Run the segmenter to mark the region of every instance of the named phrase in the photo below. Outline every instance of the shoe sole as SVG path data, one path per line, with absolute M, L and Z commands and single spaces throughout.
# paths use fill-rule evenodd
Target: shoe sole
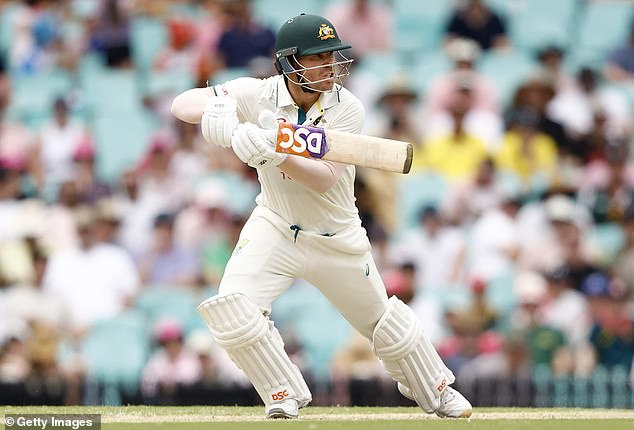
M 455 419 L 463 418 L 467 418 L 471 417 L 472 413 L 472 411 L 471 409 L 463 411 L 459 416 L 457 416 L 441 415 L 437 413 L 436 414 L 438 417 L 443 418 L 457 418 Z
M 298 417 L 297 415 L 293 415 L 288 413 L 282 409 L 280 408 L 276 408 L 271 410 L 270 410 L 267 415 L 268 420 L 269 419 L 294 419 Z

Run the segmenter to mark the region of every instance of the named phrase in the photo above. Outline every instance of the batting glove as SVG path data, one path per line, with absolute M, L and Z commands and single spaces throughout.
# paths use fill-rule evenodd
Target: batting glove
M 250 123 L 239 124 L 231 140 L 233 150 L 240 160 L 253 168 L 265 170 L 274 166 L 278 166 L 285 161 L 287 155 L 275 152 L 274 145 L 267 137 L 267 132 Z
M 226 97 L 221 97 L 216 96 L 210 97 L 205 105 L 201 121 L 201 128 L 204 139 L 208 142 L 222 147 L 227 148 L 231 146 L 231 138 L 239 122 L 237 116 L 237 104 L 236 100 Z

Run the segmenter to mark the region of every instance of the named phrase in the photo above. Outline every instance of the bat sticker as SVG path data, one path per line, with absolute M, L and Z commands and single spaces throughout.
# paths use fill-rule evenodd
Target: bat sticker
M 276 148 L 276 152 L 302 156 L 308 158 L 322 158 L 328 151 L 327 139 L 323 129 L 321 128 L 284 123 L 280 123 L 278 128 Z

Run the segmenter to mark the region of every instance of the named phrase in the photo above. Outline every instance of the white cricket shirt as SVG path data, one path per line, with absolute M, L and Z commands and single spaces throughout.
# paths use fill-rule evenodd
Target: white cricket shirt
M 349 164 L 337 182 L 327 193 L 319 194 L 294 181 L 278 168 L 274 167 L 267 170 L 257 170 L 262 192 L 256 198 L 257 204 L 268 208 L 280 216 L 290 225 L 297 224 L 302 230 L 320 233 L 335 233 L 351 226 L 360 226 L 360 221 L 355 203 L 354 190 L 355 167 Z M 274 112 L 276 118 L 292 123 L 298 123 L 299 109 L 287 89 L 282 76 L 275 76 L 266 79 L 240 78 L 214 87 L 218 95 L 236 99 L 238 103 L 238 116 L 241 122 L 250 122 L 258 125 L 259 113 L 266 109 Z M 306 119 L 302 125 L 306 125 L 339 130 L 344 132 L 359 133 L 363 127 L 364 109 L 360 101 L 343 87 L 338 93 L 322 93 L 318 100 L 306 114 Z

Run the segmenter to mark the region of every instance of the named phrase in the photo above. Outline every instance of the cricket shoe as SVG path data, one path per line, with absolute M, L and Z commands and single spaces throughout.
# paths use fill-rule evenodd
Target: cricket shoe
M 269 419 L 293 419 L 298 417 L 298 413 L 299 407 L 298 401 L 294 399 L 287 399 L 282 401 L 273 403 L 267 406 L 266 411 L 266 417 Z
M 464 396 L 454 389 L 450 387 L 446 387 L 443 391 L 440 398 L 440 407 L 435 411 L 436 415 L 442 418 L 469 418 L 472 413 L 472 406 L 468 400 Z

